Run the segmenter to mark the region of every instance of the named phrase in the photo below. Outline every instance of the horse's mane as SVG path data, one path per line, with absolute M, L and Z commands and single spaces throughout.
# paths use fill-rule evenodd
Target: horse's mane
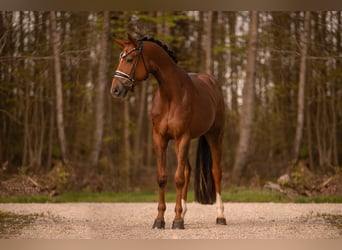
M 139 39 L 139 41 L 147 41 L 152 42 L 158 45 L 166 51 L 164 52 L 168 52 L 167 53 L 172 59 L 176 64 L 178 62 L 178 60 L 174 54 L 173 51 L 170 50 L 167 45 L 166 45 L 160 41 L 156 39 L 147 37 L 142 37 L 144 38 Z

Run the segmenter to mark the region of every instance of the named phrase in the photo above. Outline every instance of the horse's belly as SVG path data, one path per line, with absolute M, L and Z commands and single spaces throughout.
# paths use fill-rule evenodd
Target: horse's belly
M 206 115 L 208 116 L 202 115 L 198 115 L 200 116 L 195 117 L 194 116 L 190 126 L 191 128 L 191 137 L 194 138 L 198 137 L 206 133 L 211 127 L 214 121 L 214 116 L 212 115 Z

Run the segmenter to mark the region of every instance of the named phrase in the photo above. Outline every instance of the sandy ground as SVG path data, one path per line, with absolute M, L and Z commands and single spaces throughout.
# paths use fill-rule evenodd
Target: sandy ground
M 285 204 L 271 203 L 225 203 L 225 213 L 228 226 L 215 225 L 216 210 L 215 206 L 192 203 L 188 203 L 188 211 L 185 218 L 185 230 L 170 230 L 174 214 L 174 203 L 168 203 L 165 216 L 166 224 L 165 230 L 151 229 L 155 217 L 157 213 L 157 203 L 86 203 L 36 204 L 0 204 L 0 210 L 21 214 L 41 214 L 33 223 L 25 227 L 17 234 L 9 236 L 15 239 L 342 239 L 342 232 L 340 228 L 327 220 L 327 216 L 333 218 L 333 215 L 342 215 L 342 204 L 295 204 L 289 203 Z

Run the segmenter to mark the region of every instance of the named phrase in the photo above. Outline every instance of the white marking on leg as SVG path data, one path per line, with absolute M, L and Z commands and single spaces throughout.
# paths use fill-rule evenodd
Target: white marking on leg
M 182 211 L 181 216 L 183 220 L 187 211 L 187 207 L 186 202 L 183 198 L 181 201 L 182 209 Z
M 224 218 L 224 207 L 221 196 L 219 193 L 216 193 L 216 204 L 217 214 L 217 218 Z

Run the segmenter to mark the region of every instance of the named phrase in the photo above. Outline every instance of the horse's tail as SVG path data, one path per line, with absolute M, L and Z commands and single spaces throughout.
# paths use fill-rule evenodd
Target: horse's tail
M 216 195 L 214 181 L 212 173 L 212 160 L 210 148 L 208 143 L 205 137 L 201 136 L 199 139 L 198 143 L 196 160 L 195 177 L 194 181 L 195 197 L 196 201 L 202 204 L 213 204 L 216 200 Z

